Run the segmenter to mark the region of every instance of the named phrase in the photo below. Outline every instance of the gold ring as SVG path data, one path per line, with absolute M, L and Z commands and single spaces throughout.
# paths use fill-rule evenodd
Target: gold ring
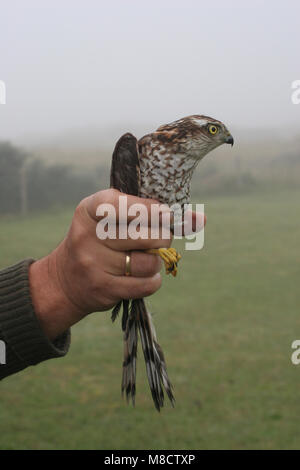
M 126 255 L 125 266 L 125 276 L 131 276 L 131 259 L 130 254 L 128 254 Z

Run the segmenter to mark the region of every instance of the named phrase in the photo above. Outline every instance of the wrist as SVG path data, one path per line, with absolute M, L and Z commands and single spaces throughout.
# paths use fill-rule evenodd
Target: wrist
M 31 264 L 29 271 L 29 281 L 32 300 L 36 315 L 44 332 L 50 340 L 54 339 L 80 320 L 84 315 L 82 311 L 72 303 L 62 288 L 58 273 L 57 260 L 57 256 L 62 246 L 60 246 L 47 256 Z

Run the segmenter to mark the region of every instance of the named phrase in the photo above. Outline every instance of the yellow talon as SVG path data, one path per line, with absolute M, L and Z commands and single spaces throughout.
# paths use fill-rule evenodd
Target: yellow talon
M 181 256 L 177 251 L 176 249 L 172 248 L 160 248 L 158 249 L 152 249 L 146 250 L 146 253 L 153 254 L 157 255 L 161 257 L 165 264 L 166 270 L 166 274 L 170 274 L 170 273 L 175 277 L 177 274 L 177 270 L 178 263 L 181 258 Z

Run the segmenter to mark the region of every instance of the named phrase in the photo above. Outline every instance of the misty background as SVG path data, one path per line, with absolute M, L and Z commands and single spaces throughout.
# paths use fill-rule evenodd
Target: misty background
M 76 206 L 83 197 L 109 186 L 109 168 L 115 143 L 124 132 L 130 131 L 139 138 L 161 125 L 191 114 L 204 114 L 222 120 L 234 136 L 235 147 L 224 145 L 205 156 L 192 177 L 193 202 L 204 204 L 208 222 L 205 229 L 205 247 L 199 252 L 184 250 L 184 240 L 176 240 L 174 244 L 182 256 L 176 280 L 163 274 L 163 288 L 147 300 L 165 356 L 176 399 L 175 410 L 167 405 L 159 416 L 153 408 L 140 346 L 138 351 L 137 397 L 135 410 L 121 399 L 120 388 L 123 347 L 120 320 L 112 327 L 110 313 L 94 313 L 72 327 L 72 347 L 64 359 L 46 361 L 1 381 L 0 404 L 1 428 L 0 449 L 299 449 L 300 383 L 299 367 L 291 362 L 292 343 L 300 336 L 299 244 L 300 234 L 300 106 L 292 103 L 292 82 L 299 80 L 300 0 L 180 0 L 58 0 L 0 0 L 0 79 L 6 83 L 6 105 L 0 104 L 0 270 L 28 257 L 37 260 L 52 252 L 66 234 Z
M 6 83 L 6 105 L 0 105 L 0 212 L 27 212 L 52 206 L 76 204 L 82 197 L 109 185 L 109 167 L 114 144 L 122 133 L 129 131 L 139 137 L 154 130 L 160 125 L 190 114 L 204 114 L 222 120 L 234 135 L 235 145 L 232 150 L 223 146 L 207 156 L 197 169 L 193 183 L 194 197 L 201 197 L 204 203 L 206 196 L 256 191 L 271 187 L 298 185 L 300 173 L 300 105 L 291 104 L 292 82 L 300 78 L 299 63 L 300 32 L 299 27 L 300 5 L 298 1 L 232 1 L 150 1 L 123 0 L 103 1 L 11 0 L 0 3 L 0 79 Z

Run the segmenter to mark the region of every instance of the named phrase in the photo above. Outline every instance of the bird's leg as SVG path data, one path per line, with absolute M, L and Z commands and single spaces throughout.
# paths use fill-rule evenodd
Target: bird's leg
M 176 249 L 172 248 L 160 248 L 158 249 L 152 249 L 146 250 L 146 253 L 153 254 L 157 255 L 161 257 L 165 264 L 166 272 L 166 274 L 171 274 L 175 277 L 177 273 L 178 268 L 177 268 L 179 260 L 181 259 L 181 255 L 178 253 Z
M 175 277 L 176 277 L 178 269 L 178 263 L 181 258 L 181 256 L 177 251 L 176 249 L 171 247 L 172 248 L 166 248 L 152 249 L 146 250 L 146 253 L 153 254 L 154 254 L 161 257 L 161 258 L 164 262 L 166 270 L 166 274 L 171 274 Z M 171 225 L 171 231 L 173 235 L 174 233 L 174 221 Z M 182 225 L 182 215 L 180 211 L 180 215 L 181 223 Z M 177 217 L 178 219 L 178 215 L 177 213 Z

